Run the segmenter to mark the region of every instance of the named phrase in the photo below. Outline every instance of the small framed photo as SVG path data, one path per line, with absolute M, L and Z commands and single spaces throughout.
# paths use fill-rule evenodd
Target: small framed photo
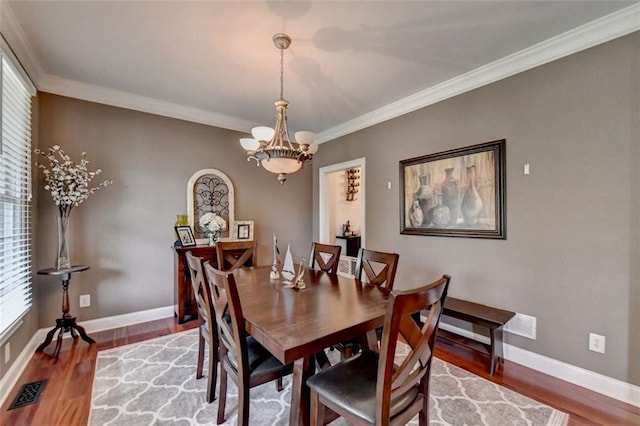
M 178 240 L 182 247 L 187 247 L 196 246 L 196 241 L 192 230 L 190 226 L 175 226 L 175 230 L 178 236 Z
M 233 233 L 232 238 L 235 240 L 254 240 L 254 221 L 234 221 L 233 226 Z

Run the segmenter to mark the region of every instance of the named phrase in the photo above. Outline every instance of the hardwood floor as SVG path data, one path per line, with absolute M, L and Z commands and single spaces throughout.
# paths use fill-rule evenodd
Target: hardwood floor
M 65 339 L 57 362 L 46 354 L 35 354 L 2 407 L 0 425 L 12 426 L 41 425 L 86 425 L 89 415 L 94 366 L 98 351 L 194 328 L 198 324 L 194 320 L 180 326 L 173 317 L 156 321 L 90 334 L 96 341 L 96 345 L 89 345 L 79 339 L 75 342 L 71 339 Z M 569 425 L 640 425 L 640 408 L 609 398 L 508 361 L 499 369 L 495 376 L 489 376 L 486 370 L 487 357 L 458 346 L 439 341 L 436 348 L 436 356 L 499 384 L 570 414 Z M 11 410 L 7 410 L 16 394 L 23 384 L 48 378 L 46 386 L 37 403 Z M 53 344 L 44 351 L 52 351 Z

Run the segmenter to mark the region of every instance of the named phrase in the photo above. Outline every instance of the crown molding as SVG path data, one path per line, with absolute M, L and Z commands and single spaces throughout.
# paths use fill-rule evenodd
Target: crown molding
M 634 32 L 640 30 L 640 4 L 635 4 L 554 37 L 523 50 L 422 91 L 316 134 L 316 143 L 323 143 L 428 106 L 511 76 Z M 256 123 L 234 117 L 151 98 L 53 76 L 45 73 L 8 2 L 0 2 L 3 18 L 0 29 L 20 59 L 23 66 L 37 88 L 41 91 L 178 119 L 244 132 L 253 127 Z
M 2 1 L 0 5 L 2 17 L 0 31 L 7 38 L 11 48 L 19 58 L 21 64 L 36 87 L 40 91 L 79 99 L 183 120 L 238 131 L 245 132 L 257 123 L 229 116 L 156 99 L 84 83 L 47 74 L 42 67 L 33 48 L 23 30 L 9 3 Z
M 316 142 L 320 144 L 383 122 L 428 106 L 500 80 L 623 36 L 640 30 L 640 4 L 636 4 L 593 21 L 486 65 L 368 113 L 322 132 L 316 135 Z
M 38 86 L 40 91 L 98 103 L 159 115 L 236 131 L 245 132 L 256 124 L 255 123 L 237 118 L 204 110 L 125 92 L 92 85 L 49 75 L 45 75 L 40 80 Z
M 22 27 L 8 2 L 4 1 L 0 1 L 0 14 L 3 18 L 0 22 L 0 31 L 5 39 L 9 49 L 15 57 L 17 63 L 21 65 L 24 72 L 33 85 L 39 90 L 38 82 L 45 73 L 39 61 L 24 32 Z

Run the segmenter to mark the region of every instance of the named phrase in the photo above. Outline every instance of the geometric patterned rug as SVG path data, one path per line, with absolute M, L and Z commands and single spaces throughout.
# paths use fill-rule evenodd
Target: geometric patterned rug
M 205 359 L 205 376 L 201 379 L 195 380 L 198 333 L 196 329 L 98 352 L 89 422 L 89 426 L 196 425 L 215 425 L 218 398 L 211 405 L 205 402 L 207 375 Z M 430 396 L 430 425 L 486 425 L 491 426 L 514 425 L 567 425 L 569 415 L 564 413 L 438 359 L 434 358 L 431 373 Z M 250 389 L 250 425 L 288 425 L 291 376 L 284 378 L 284 391 L 277 392 L 272 382 Z M 235 425 L 237 420 L 237 390 L 233 382 L 229 379 L 225 425 Z M 348 425 L 343 419 L 337 419 L 332 425 Z M 417 417 L 408 424 L 418 425 Z M 338 354 L 328 351 L 330 357 Z

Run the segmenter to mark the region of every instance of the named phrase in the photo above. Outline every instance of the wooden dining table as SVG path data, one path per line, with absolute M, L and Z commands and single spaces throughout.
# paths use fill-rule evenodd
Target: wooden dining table
M 291 289 L 284 286 L 282 278 L 270 280 L 271 266 L 244 268 L 233 271 L 237 285 L 248 332 L 284 364 L 294 363 L 289 425 L 309 425 L 309 390 L 305 382 L 315 371 L 315 353 L 338 343 L 355 337 L 366 336 L 363 342 L 370 347 L 377 345 L 375 329 L 383 325 L 389 292 L 372 285 L 362 284 L 359 280 L 308 269 L 304 271 L 305 289 Z

